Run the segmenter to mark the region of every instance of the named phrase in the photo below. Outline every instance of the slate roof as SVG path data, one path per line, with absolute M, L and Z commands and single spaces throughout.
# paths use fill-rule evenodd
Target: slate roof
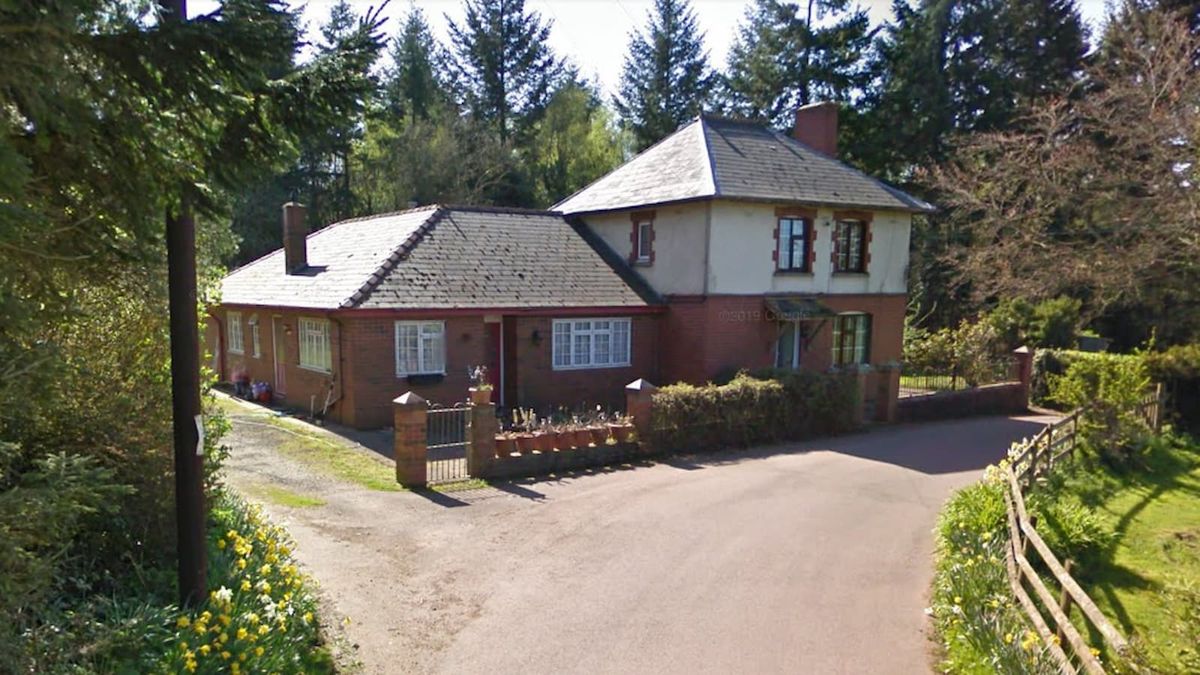
M 815 205 L 922 212 L 934 210 L 934 206 L 892 187 L 761 123 L 702 115 L 621 166 L 552 208 L 570 215 L 642 207 L 681 201 L 714 198 L 806 203 Z
M 309 269 L 300 274 L 286 275 L 282 248 L 230 273 L 222 282 L 222 303 L 229 304 L 329 309 L 359 308 L 416 309 L 603 307 L 631 307 L 657 304 L 660 300 L 608 247 L 576 223 L 555 212 L 483 207 L 432 206 L 403 212 L 349 220 L 332 225 L 307 236 Z

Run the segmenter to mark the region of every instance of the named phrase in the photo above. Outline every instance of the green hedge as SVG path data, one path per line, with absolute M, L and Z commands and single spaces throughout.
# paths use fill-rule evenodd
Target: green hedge
M 1184 428 L 1194 433 L 1200 432 L 1200 344 L 1176 345 L 1162 352 L 1154 352 L 1146 354 L 1146 363 L 1151 376 L 1155 381 L 1163 383 L 1166 388 L 1170 407 L 1176 418 L 1175 422 Z
M 1118 354 L 1061 349 L 1038 349 L 1035 353 L 1032 372 L 1031 393 L 1031 401 L 1036 405 L 1053 408 L 1063 408 L 1065 403 L 1055 400 L 1051 393 L 1050 381 L 1056 376 L 1064 375 L 1072 364 L 1080 361 L 1115 364 L 1143 358 L 1139 355 Z
M 728 384 L 699 386 L 683 383 L 664 387 L 654 394 L 650 441 L 657 450 L 672 452 L 700 452 L 840 433 L 854 428 L 854 408 L 858 401 L 856 379 L 847 376 L 769 369 L 737 374 Z

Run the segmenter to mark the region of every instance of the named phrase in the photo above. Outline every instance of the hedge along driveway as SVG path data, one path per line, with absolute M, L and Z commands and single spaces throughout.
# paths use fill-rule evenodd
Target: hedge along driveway
M 931 576 L 932 528 L 940 506 L 952 490 L 977 479 L 984 464 L 1003 456 L 1010 441 L 1039 429 L 1045 419 L 980 418 L 931 425 L 898 427 L 824 441 L 674 459 L 652 466 L 542 482 L 510 483 L 446 495 L 378 492 L 336 480 L 303 477 L 309 470 L 275 451 L 271 428 L 234 425 L 229 473 L 234 486 L 282 482 L 294 490 L 304 489 L 326 504 L 297 508 L 268 503 L 268 508 L 295 536 L 301 561 L 320 582 L 334 612 L 352 620 L 345 630 L 367 672 L 924 672 L 934 663 L 924 611 Z

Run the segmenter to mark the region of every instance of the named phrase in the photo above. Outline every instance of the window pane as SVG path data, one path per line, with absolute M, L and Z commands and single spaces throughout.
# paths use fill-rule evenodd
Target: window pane
M 571 362 L 571 324 L 568 322 L 555 322 L 553 325 L 553 364 L 556 366 L 569 366 Z
M 791 253 L 792 219 L 779 219 L 779 236 L 778 244 L 779 252 L 779 265 L 780 269 L 790 269 Z
M 625 364 L 630 362 L 630 357 L 629 353 L 631 325 L 629 320 L 618 320 L 612 322 L 611 361 L 614 364 Z
M 586 332 L 579 332 L 574 334 L 573 357 L 573 365 L 590 365 L 591 351 L 591 334 Z M 576 325 L 577 327 L 581 324 L 577 321 Z
M 610 363 L 610 347 L 611 333 L 606 330 L 603 332 L 596 332 L 593 337 L 593 365 L 606 365 Z M 597 322 L 597 326 L 601 325 Z M 605 325 L 607 328 L 607 321 Z
M 807 268 L 807 248 L 806 244 L 807 232 L 807 228 L 804 221 L 796 221 L 793 231 L 791 247 L 791 269 L 802 270 Z
M 651 245 L 650 237 L 651 229 L 650 223 L 639 223 L 638 230 L 638 255 L 639 259 L 647 259 L 650 257 Z

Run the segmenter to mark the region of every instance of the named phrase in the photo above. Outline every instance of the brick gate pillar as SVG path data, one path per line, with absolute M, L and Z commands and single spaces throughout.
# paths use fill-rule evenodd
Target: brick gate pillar
M 877 367 L 879 374 L 879 397 L 877 401 L 876 420 L 891 423 L 897 421 L 900 374 L 900 368 L 898 364 L 886 364 Z
M 426 468 L 427 456 L 427 422 L 426 418 L 428 405 L 425 399 L 410 391 L 393 400 L 394 416 L 394 453 L 397 482 L 408 488 L 416 488 L 425 487 L 427 480 Z
M 495 436 L 499 429 L 499 422 L 496 416 L 496 406 L 492 403 L 485 404 L 475 404 L 471 406 L 470 434 L 467 459 L 467 465 L 468 475 L 474 478 L 484 478 L 489 476 L 495 460 L 496 450 Z
M 1029 405 L 1031 396 L 1033 360 L 1034 354 L 1032 350 L 1026 346 L 1022 346 L 1013 351 L 1014 359 L 1015 378 L 1022 384 L 1022 393 L 1023 399 L 1020 406 L 1023 409 L 1027 409 Z
M 639 378 L 625 386 L 626 400 L 626 413 L 631 417 L 636 431 L 639 450 L 642 454 L 652 454 L 654 450 L 650 444 L 650 440 L 652 409 L 652 396 L 657 390 L 656 386 L 644 379 Z

